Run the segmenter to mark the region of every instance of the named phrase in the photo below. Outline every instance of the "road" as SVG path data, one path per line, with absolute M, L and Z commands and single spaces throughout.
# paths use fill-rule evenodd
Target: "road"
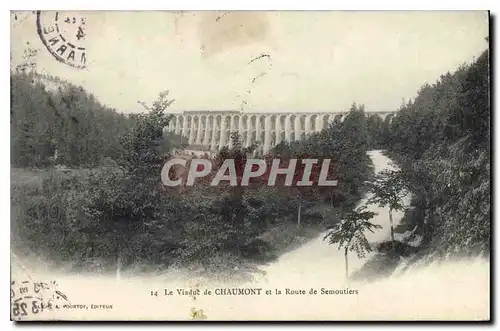
M 234 286 L 202 283 L 181 273 L 157 276 L 145 276 L 121 279 L 75 274 L 58 274 L 25 268 L 17 257 L 12 264 L 12 276 L 18 281 L 27 279 L 27 271 L 35 281 L 57 280 L 59 290 L 69 298 L 71 304 L 84 305 L 83 309 L 67 309 L 24 318 L 50 319 L 89 320 L 183 320 L 190 319 L 193 310 L 202 310 L 208 320 L 407 320 L 416 319 L 425 320 L 448 319 L 455 320 L 484 319 L 489 317 L 489 262 L 480 260 L 451 262 L 443 264 L 432 264 L 423 268 L 411 268 L 406 272 L 372 283 L 346 283 L 344 272 L 344 256 L 342 251 L 322 240 L 324 233 L 314 240 L 282 256 L 275 262 L 263 267 L 266 275 L 255 281 L 241 285 L 240 288 L 260 289 L 261 295 L 220 295 L 221 289 Z M 387 209 L 372 205 L 367 208 L 377 213 L 372 222 L 383 225 L 383 229 L 373 234 L 367 234 L 369 241 L 373 243 L 390 238 Z M 369 151 L 376 173 L 393 165 L 380 151 Z M 166 289 L 175 293 L 178 288 L 187 290 L 199 288 L 202 292 L 210 289 L 211 295 L 186 296 L 182 295 L 164 295 Z M 360 259 L 350 253 L 349 264 L 351 273 L 361 267 L 370 256 Z M 92 309 L 91 305 L 114 305 L 112 310 Z M 396 226 L 403 215 L 397 212 L 393 214 Z M 366 197 L 360 204 L 366 203 Z
M 286 277 L 287 282 L 311 284 L 314 281 L 333 281 L 343 283 L 345 279 L 344 258 L 344 250 L 338 250 L 336 246 L 330 245 L 323 239 L 327 232 L 324 232 L 315 239 L 293 251 L 283 255 L 274 263 L 263 269 L 267 274 L 267 278 L 270 283 L 279 283 L 283 281 L 283 277 Z M 377 213 L 371 221 L 375 224 L 381 225 L 384 228 L 373 233 L 367 230 L 366 237 L 372 243 L 390 239 L 389 217 L 387 209 L 376 205 L 369 204 L 366 209 Z M 374 165 L 375 174 L 389 168 L 396 169 L 389 158 L 383 155 L 381 151 L 375 150 L 368 153 Z M 349 252 L 348 256 L 349 262 L 349 274 L 362 266 L 373 254 L 367 254 L 364 259 L 359 259 L 354 252 Z M 398 225 L 404 213 L 402 212 L 393 212 L 394 227 Z M 365 205 L 370 197 L 366 196 L 358 205 Z M 404 203 L 408 205 L 411 198 L 410 194 L 404 198 Z

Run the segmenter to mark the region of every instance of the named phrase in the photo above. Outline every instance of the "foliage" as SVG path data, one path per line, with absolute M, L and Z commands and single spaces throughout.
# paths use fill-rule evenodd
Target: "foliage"
M 311 231 L 319 233 L 325 222 L 334 224 L 340 211 L 335 209 L 350 210 L 361 196 L 363 183 L 370 175 L 369 160 L 366 154 L 367 131 L 364 109 L 354 104 L 344 123 L 333 123 L 322 131 L 300 141 L 280 144 L 267 155 L 260 156 L 269 163 L 274 154 L 283 161 L 282 168 L 292 158 L 298 158 L 299 168 L 292 187 L 280 186 L 285 176 L 278 176 L 277 186 L 267 186 L 266 176 L 255 180 L 247 187 L 224 185 L 212 187 L 199 180 L 192 188 L 162 186 L 160 175 L 165 161 L 182 142 L 180 138 L 164 130 L 169 121 L 168 108 L 172 103 L 167 90 L 151 105 L 140 103 L 146 111 L 124 116 L 102 106 L 87 92 L 54 78 L 40 80 L 38 74 L 14 73 L 12 93 L 13 161 L 15 166 L 42 167 L 56 175 L 41 180 L 43 186 L 36 188 L 15 187 L 13 204 L 18 212 L 14 220 L 20 240 L 34 250 L 64 261 L 101 261 L 100 266 L 111 266 L 109 271 L 117 271 L 130 265 L 147 265 L 161 267 L 199 265 L 211 269 L 221 267 L 212 265 L 214 261 L 222 260 L 236 263 L 271 256 L 272 252 L 285 250 L 282 245 L 302 242 L 301 235 L 312 236 Z M 331 175 L 340 182 L 337 187 L 300 187 L 295 184 L 302 176 L 301 161 L 306 158 L 332 159 Z M 216 170 L 226 159 L 236 159 L 238 181 L 241 177 L 244 163 L 255 154 L 257 146 L 244 147 L 239 136 L 231 134 L 232 144 L 220 150 L 212 161 Z M 50 81 L 61 87 L 57 92 L 44 87 L 42 81 Z M 69 166 L 69 173 L 49 168 L 51 164 Z M 316 183 L 320 166 L 313 168 L 311 178 Z M 299 209 L 303 225 L 299 230 L 295 226 Z M 269 236 L 276 229 L 282 229 L 282 236 Z
M 353 104 L 345 120 L 340 123 L 333 122 L 324 130 L 318 133 L 311 134 L 307 139 L 290 143 L 283 142 L 275 147 L 270 153 L 271 157 L 293 158 L 302 159 L 306 158 L 331 159 L 331 178 L 338 180 L 338 185 L 333 187 L 312 187 L 299 188 L 296 193 L 299 200 L 308 201 L 308 197 L 325 201 L 335 201 L 334 206 L 350 209 L 356 204 L 362 194 L 361 189 L 365 181 L 369 179 L 371 162 L 366 154 L 367 150 L 368 134 L 366 126 L 366 115 L 363 107 Z
M 328 240 L 329 244 L 337 244 L 339 250 L 344 247 L 345 265 L 345 274 L 348 278 L 348 251 L 352 251 L 355 252 L 358 258 L 364 258 L 366 253 L 372 250 L 371 246 L 364 233 L 366 231 L 374 232 L 374 230 L 383 228 L 379 225 L 374 224 L 369 221 L 376 213 L 365 210 L 367 206 L 362 206 L 345 214 L 340 222 L 331 227 L 323 240 Z
M 364 233 L 366 231 L 374 232 L 374 230 L 383 228 L 379 225 L 374 224 L 368 221 L 376 215 L 376 213 L 365 210 L 366 206 L 362 206 L 350 212 L 345 213 L 342 220 L 330 228 L 323 240 L 328 240 L 329 244 L 337 244 L 339 249 L 344 248 L 347 250 L 355 252 L 359 258 L 363 258 L 367 252 L 371 252 L 372 249 Z
M 456 72 L 443 75 L 435 84 L 423 86 L 414 100 L 402 106 L 391 125 L 391 135 L 388 140 L 390 155 L 399 161 L 402 170 L 401 174 L 407 188 L 416 195 L 414 206 L 419 210 L 420 219 L 415 220 L 424 235 L 424 242 L 429 253 L 437 253 L 441 255 L 478 253 L 489 254 L 490 244 L 491 197 L 490 192 L 491 158 L 490 153 L 490 111 L 489 54 L 487 50 L 471 65 L 462 65 Z
M 402 200 L 406 192 L 404 191 L 405 187 L 400 170 L 392 170 L 386 169 L 375 175 L 373 180 L 368 184 L 370 191 L 373 195 L 369 200 L 369 203 L 375 203 L 382 207 L 388 206 L 391 210 L 401 210 L 405 208 Z
M 392 212 L 403 210 L 407 207 L 404 204 L 403 199 L 407 193 L 405 189 L 404 179 L 400 170 L 385 169 L 375 175 L 373 180 L 368 185 L 370 193 L 372 193 L 372 197 L 368 201 L 368 203 L 373 203 L 377 204 L 381 207 L 388 207 L 389 211 L 390 228 L 391 238 L 394 245 L 394 229 Z
M 55 83 L 49 77 L 20 71 L 16 73 L 11 73 L 11 161 L 14 166 L 21 167 L 37 167 L 51 165 L 82 166 L 84 167 L 100 165 L 105 158 L 117 158 L 122 152 L 118 137 L 130 128 L 130 120 L 113 110 L 102 106 L 94 97 L 82 88 L 63 82 L 56 82 L 57 90 L 49 89 L 46 85 Z

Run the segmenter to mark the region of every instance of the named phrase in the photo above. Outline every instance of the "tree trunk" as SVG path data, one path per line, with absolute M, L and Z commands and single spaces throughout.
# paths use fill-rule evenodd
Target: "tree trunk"
M 245 212 L 244 207 L 242 202 L 243 200 L 243 192 L 241 187 L 235 187 L 236 192 L 235 205 L 237 207 L 235 216 L 236 226 L 236 250 L 237 256 L 241 256 L 242 252 L 241 248 L 242 244 L 246 238 L 244 220 L 245 216 Z
M 392 244 L 392 249 L 394 252 L 395 248 L 394 229 L 393 225 L 392 208 L 389 209 L 389 210 L 390 228 Z
M 426 245 L 425 244 L 430 241 L 431 237 L 431 230 L 432 230 L 430 222 L 429 223 L 430 213 L 429 209 L 430 203 L 429 196 L 426 190 L 424 188 L 424 197 L 425 201 L 424 205 L 422 209 L 423 213 L 423 237 L 422 244 Z
M 301 223 L 301 206 L 302 208 L 301 204 L 299 204 L 298 211 L 297 225 L 297 229 L 300 229 Z
M 121 275 L 122 261 L 122 251 L 120 248 L 117 255 L 116 272 L 116 279 L 119 280 L 121 279 Z
M 349 248 L 345 247 L 345 276 L 347 280 L 348 278 L 348 249 Z

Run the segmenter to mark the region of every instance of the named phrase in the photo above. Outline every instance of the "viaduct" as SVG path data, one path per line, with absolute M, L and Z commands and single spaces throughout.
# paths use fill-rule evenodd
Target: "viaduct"
M 174 133 L 186 137 L 190 146 L 198 146 L 207 151 L 216 151 L 231 144 L 230 133 L 239 132 L 245 146 L 249 146 L 256 141 L 261 143 L 262 152 L 266 152 L 274 146 L 284 140 L 291 141 L 302 139 L 309 134 L 320 131 L 328 126 L 332 122 L 343 122 L 349 112 L 280 112 L 276 113 L 228 111 L 185 111 L 174 115 L 165 131 Z M 369 116 L 376 114 L 383 120 L 391 121 L 395 112 L 366 112 Z

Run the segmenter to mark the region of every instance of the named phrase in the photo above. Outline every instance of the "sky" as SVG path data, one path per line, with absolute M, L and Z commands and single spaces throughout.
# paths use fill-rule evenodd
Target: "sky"
M 41 41 L 36 28 L 36 15 L 31 12 L 21 12 L 11 19 L 11 63 L 19 63 L 26 47 L 38 48 L 37 71 L 61 77 L 90 91 L 104 104 L 126 113 L 143 110 L 137 101 L 153 102 L 161 91 L 168 90 L 175 101 L 171 106 L 172 111 L 195 110 L 234 110 L 268 112 L 288 111 L 346 111 L 352 103 L 364 104 L 367 111 L 396 111 L 403 101 L 414 97 L 422 84 L 435 82 L 441 74 L 455 70 L 461 63 L 470 63 L 487 48 L 488 14 L 484 11 L 372 12 L 336 11 L 230 12 L 149 12 L 89 11 L 76 13 L 62 12 L 62 16 L 86 17 L 85 36 L 79 41 L 86 49 L 86 68 L 78 69 L 57 61 Z M 46 15 L 43 22 L 50 22 L 50 15 Z M 63 33 L 73 34 L 70 28 Z

